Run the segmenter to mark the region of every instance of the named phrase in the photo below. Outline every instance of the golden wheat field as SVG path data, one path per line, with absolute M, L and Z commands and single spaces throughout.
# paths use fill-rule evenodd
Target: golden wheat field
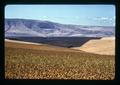
M 5 78 L 8 79 L 72 79 L 99 80 L 110 80 L 114 79 L 115 75 L 115 56 L 109 55 L 100 55 L 88 53 L 80 51 L 79 52 L 77 51 L 69 50 L 62 48 L 59 51 L 54 49 L 55 50 L 51 50 L 48 48 L 46 48 L 43 46 L 25 45 L 14 43 L 5 42 Z M 51 46 L 50 49 L 56 48 Z

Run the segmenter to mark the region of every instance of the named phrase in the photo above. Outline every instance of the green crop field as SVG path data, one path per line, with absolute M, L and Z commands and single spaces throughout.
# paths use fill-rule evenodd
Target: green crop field
M 59 51 L 51 50 L 41 50 L 43 49 L 38 50 L 26 48 L 18 48 L 17 46 L 15 47 L 5 46 L 5 78 L 8 79 L 74 79 L 100 80 L 110 80 L 114 79 L 115 75 L 115 56 L 105 55 L 101 55 L 93 54 L 82 52 L 68 52 L 63 50 Z

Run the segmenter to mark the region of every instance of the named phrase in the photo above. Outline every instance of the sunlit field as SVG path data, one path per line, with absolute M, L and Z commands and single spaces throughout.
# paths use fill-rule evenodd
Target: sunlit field
M 38 50 L 34 49 L 29 49 L 31 48 L 30 46 L 26 48 L 12 47 L 12 45 L 10 46 L 6 45 L 5 48 L 5 78 L 8 79 L 73 79 L 98 80 L 110 80 L 114 79 L 115 75 L 115 56 L 105 55 L 101 55 L 93 54 L 82 52 L 75 52 L 65 51 L 62 49 L 61 51 L 53 50 L 46 50 L 42 49 Z
M 4 54 L 5 79 L 24 79 L 55 80 L 63 80 L 102 80 L 115 80 L 115 44 L 116 36 L 115 38 L 116 32 L 116 7 L 112 4 L 81 4 L 76 4 L 48 4 L 44 5 L 40 4 L 32 5 L 22 5 L 13 4 L 7 5 L 4 9 L 5 14 L 4 17 L 4 39 L 5 43 Z

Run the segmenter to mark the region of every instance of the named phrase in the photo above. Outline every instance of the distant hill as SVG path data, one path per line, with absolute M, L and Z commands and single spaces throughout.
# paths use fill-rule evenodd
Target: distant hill
M 34 36 L 39 37 L 106 37 L 115 36 L 115 27 L 107 26 L 88 26 L 76 25 L 66 24 L 62 24 L 54 22 L 48 21 L 35 20 L 23 19 L 5 19 L 5 37 L 30 37 Z

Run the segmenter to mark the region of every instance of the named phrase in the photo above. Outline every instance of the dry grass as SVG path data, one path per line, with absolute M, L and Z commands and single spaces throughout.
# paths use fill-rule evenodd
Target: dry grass
M 100 55 L 93 54 L 81 52 L 64 51 L 63 49 L 60 51 L 51 50 L 37 49 L 28 49 L 34 45 L 27 47 L 29 48 L 24 47 L 20 48 L 19 47 L 16 43 L 16 47 L 10 46 L 7 43 L 5 46 L 5 78 L 8 79 L 80 79 L 99 80 L 110 80 L 114 79 L 115 73 L 115 64 L 114 57 L 116 56 Z M 39 45 L 38 48 L 40 48 Z
M 99 54 L 108 55 L 115 55 L 115 40 L 111 38 L 102 38 L 104 39 L 96 40 L 91 40 L 86 43 L 80 47 L 74 47 L 71 49 L 76 49 L 81 50 L 87 52 Z M 110 39 L 111 39 L 111 40 L 110 41 Z

